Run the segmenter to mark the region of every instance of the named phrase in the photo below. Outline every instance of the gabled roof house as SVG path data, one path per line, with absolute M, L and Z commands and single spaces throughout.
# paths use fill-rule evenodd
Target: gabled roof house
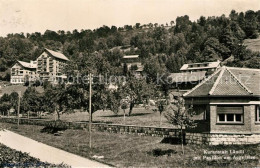
M 23 61 L 16 61 L 16 62 L 11 68 L 11 76 L 10 83 L 13 84 L 23 84 L 27 81 L 32 80 L 34 80 L 36 76 L 36 71 L 37 65 L 36 61 L 25 62 Z
M 260 143 L 260 69 L 239 68 L 231 67 L 221 67 L 214 73 L 192 89 L 184 94 L 183 95 L 186 106 L 193 105 L 193 109 L 197 114 L 194 118 L 199 121 L 199 125 L 196 131 L 202 133 L 228 135 L 233 138 L 236 135 L 243 135 L 244 139 L 240 142 L 247 143 Z M 234 140 L 227 143 L 237 143 L 237 139 L 231 139 Z M 218 139 L 219 142 L 212 142 L 215 143 L 223 143 Z M 214 138 L 210 140 L 213 141 Z
M 66 75 L 62 72 L 64 68 L 69 60 L 64 54 L 45 48 L 43 52 L 37 59 L 37 72 L 39 75 L 40 80 L 48 80 L 55 83 L 56 82 L 60 80 L 62 80 L 66 78 Z
M 65 74 L 64 75 L 63 70 L 69 60 L 65 55 L 59 52 L 53 51 L 49 49 L 45 48 L 43 52 L 35 61 L 25 62 L 21 61 L 17 61 L 12 67 L 11 70 L 11 81 L 9 81 L 13 84 L 23 84 L 27 81 L 44 80 L 48 80 L 54 83 L 64 79 L 67 78 Z

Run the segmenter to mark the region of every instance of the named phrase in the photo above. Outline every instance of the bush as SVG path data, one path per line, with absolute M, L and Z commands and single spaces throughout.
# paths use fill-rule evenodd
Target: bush
M 65 125 L 67 124 L 61 121 L 57 121 L 55 122 L 50 122 L 40 131 L 43 132 L 54 134 L 60 131 L 63 131 L 69 128 L 67 127 L 69 126 Z
M 172 154 L 176 154 L 177 152 L 177 151 L 170 149 L 164 150 L 158 148 L 154 149 L 150 152 L 147 153 L 156 157 L 165 155 L 170 156 Z

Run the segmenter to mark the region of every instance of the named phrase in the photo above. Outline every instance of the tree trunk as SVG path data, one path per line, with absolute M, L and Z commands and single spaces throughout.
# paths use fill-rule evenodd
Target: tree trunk
M 55 112 L 57 113 L 57 117 L 59 121 L 60 119 L 60 114 L 58 109 L 57 111 L 57 106 L 55 106 Z
M 125 124 L 125 109 L 123 110 L 124 112 L 124 126 Z
M 162 125 L 162 112 L 160 112 L 160 128 Z
M 128 116 L 130 116 L 132 112 L 134 106 L 134 102 L 131 102 L 130 105 L 129 113 Z
M 184 143 L 183 138 L 183 130 L 181 126 L 181 138 L 182 152 L 184 156 L 184 146 L 183 141 Z
M 58 120 L 60 120 L 60 114 L 58 110 L 57 112 Z

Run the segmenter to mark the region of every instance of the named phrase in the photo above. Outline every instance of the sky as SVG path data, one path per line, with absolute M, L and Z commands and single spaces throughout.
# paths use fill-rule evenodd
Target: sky
M 239 12 L 250 10 L 260 10 L 260 0 L 0 0 L 0 36 L 5 36 L 9 33 L 20 33 L 45 32 L 47 29 L 56 31 L 60 30 L 71 31 L 75 29 L 94 29 L 104 25 L 111 26 L 113 25 L 122 27 L 127 24 L 132 25 L 139 23 L 143 24 L 152 23 L 166 24 L 173 20 L 178 16 L 188 15 L 192 21 L 196 20 L 201 16 L 219 16 L 225 14 L 227 17 L 232 9 L 233 9 Z

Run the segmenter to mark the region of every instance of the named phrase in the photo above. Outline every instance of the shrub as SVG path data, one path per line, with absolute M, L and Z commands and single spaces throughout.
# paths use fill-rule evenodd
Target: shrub
M 147 153 L 156 157 L 165 155 L 170 156 L 171 154 L 175 154 L 178 153 L 174 150 L 170 149 L 164 150 L 158 148 L 154 149 L 150 152 Z

